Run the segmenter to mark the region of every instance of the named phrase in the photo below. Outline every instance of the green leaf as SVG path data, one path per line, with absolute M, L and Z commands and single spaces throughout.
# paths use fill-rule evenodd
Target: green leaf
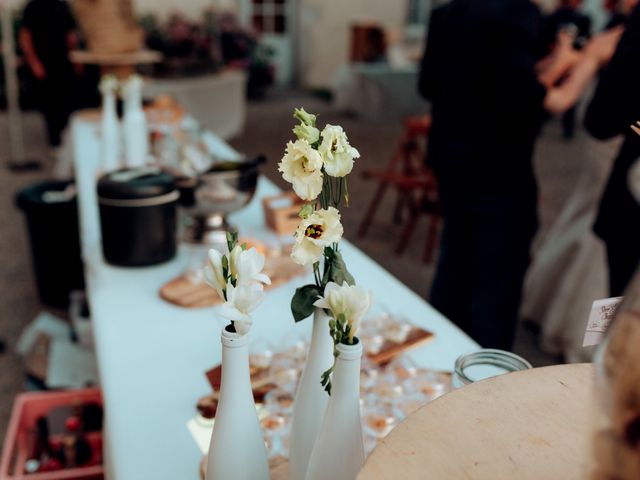
M 323 285 L 331 281 L 341 285 L 346 281 L 350 285 L 355 285 L 355 280 L 348 270 L 340 252 L 330 247 L 326 247 L 324 251 L 325 261 L 325 265 L 323 279 Z
M 231 252 L 238 242 L 238 232 L 236 231 L 227 231 L 226 234 L 227 241 L 227 245 L 229 250 L 229 252 Z
M 313 304 L 322 294 L 321 288 L 316 285 L 310 284 L 297 289 L 291 301 L 291 309 L 295 322 L 298 322 L 308 317 L 314 312 L 315 308 Z
M 223 255 L 221 261 L 223 277 L 226 279 L 229 277 L 229 263 L 228 259 L 226 255 Z
M 334 369 L 335 365 L 335 362 L 334 365 L 333 365 L 321 375 L 321 384 L 329 395 L 331 395 L 331 375 Z

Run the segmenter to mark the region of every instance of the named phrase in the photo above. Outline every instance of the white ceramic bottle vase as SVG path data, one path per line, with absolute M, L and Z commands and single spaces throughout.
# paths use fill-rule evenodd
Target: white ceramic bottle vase
M 247 335 L 239 335 L 224 329 L 221 336 L 222 346 L 222 371 L 219 400 L 207 462 L 206 480 L 269 480 L 269 469 L 264 440 L 257 415 L 250 380 L 248 341 Z
M 362 467 L 365 458 L 361 423 L 359 390 L 360 378 L 360 368 L 362 352 L 362 343 L 358 341 L 357 345 L 346 345 L 340 344 L 337 348 L 339 352 L 332 380 L 332 393 L 323 419 L 323 423 L 311 456 L 307 473 L 306 480 L 354 480 Z
M 103 172 L 109 172 L 118 169 L 120 165 L 121 148 L 119 126 L 116 110 L 116 98 L 117 80 L 113 77 L 108 77 L 103 79 L 100 86 L 102 94 L 101 140 L 101 150 L 100 167 Z
M 142 79 L 137 75 L 132 75 L 127 81 L 124 88 L 125 102 L 123 125 L 125 145 L 125 162 L 128 167 L 134 167 L 141 166 L 146 164 L 149 151 L 149 135 L 145 113 L 142 108 Z
M 333 360 L 333 341 L 329 333 L 329 318 L 322 309 L 316 309 L 313 316 L 313 326 L 310 347 L 295 397 L 292 419 L 289 461 L 289 480 L 305 480 L 309 459 L 320 428 L 329 397 L 320 383 L 322 373 L 331 367 Z

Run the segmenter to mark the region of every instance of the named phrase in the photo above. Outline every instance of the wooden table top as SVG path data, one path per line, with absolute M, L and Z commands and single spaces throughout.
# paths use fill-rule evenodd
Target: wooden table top
M 432 478 L 442 480 L 454 479 L 495 480 L 583 479 L 587 477 L 591 432 L 594 424 L 591 415 L 594 368 L 592 364 L 575 364 L 540 368 L 496 377 L 470 385 L 446 395 L 417 411 L 401 424 L 372 452 L 359 476 L 358 480 L 402 480 Z

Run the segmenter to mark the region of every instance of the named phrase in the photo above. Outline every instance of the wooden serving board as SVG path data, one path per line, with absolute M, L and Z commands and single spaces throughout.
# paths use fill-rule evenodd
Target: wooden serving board
M 422 329 L 418 327 L 413 327 L 409 333 L 406 339 L 403 343 L 395 343 L 390 341 L 386 341 L 379 352 L 374 354 L 370 353 L 367 354 L 368 358 L 373 362 L 379 365 L 384 365 L 400 354 L 422 345 L 427 342 L 431 341 L 434 337 L 433 333 Z
M 217 292 L 204 282 L 199 282 L 195 283 L 184 275 L 180 275 L 167 283 L 160 288 L 159 293 L 160 297 L 164 300 L 175 305 L 186 308 L 201 308 L 215 306 L 223 303 Z M 271 285 L 265 286 L 265 290 L 270 290 L 286 283 L 298 276 L 304 275 L 308 272 L 304 267 L 299 266 L 292 261 L 289 256 L 280 256 L 276 257 L 267 257 L 264 271 L 271 279 Z

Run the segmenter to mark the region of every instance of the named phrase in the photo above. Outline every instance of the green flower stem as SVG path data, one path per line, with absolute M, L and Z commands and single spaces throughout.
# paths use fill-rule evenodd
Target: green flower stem
M 313 271 L 316 284 L 319 287 L 323 287 L 319 269 L 319 263 L 321 262 L 317 261 L 319 262 L 314 262 L 313 267 Z
M 323 187 L 320 196 L 321 209 L 327 209 L 329 205 L 328 189 L 329 189 L 328 185 L 329 179 L 328 175 L 323 171 Z
M 337 319 L 331 318 L 329 321 L 330 336 L 332 337 L 334 344 L 334 348 L 333 353 L 334 361 L 331 367 L 322 374 L 321 379 L 321 384 L 330 396 L 332 387 L 331 380 L 331 375 L 334 370 L 337 359 L 339 356 L 339 351 L 337 347 L 340 343 L 348 345 L 352 345 L 356 344 L 356 338 L 351 330 L 351 326 L 342 312 Z

